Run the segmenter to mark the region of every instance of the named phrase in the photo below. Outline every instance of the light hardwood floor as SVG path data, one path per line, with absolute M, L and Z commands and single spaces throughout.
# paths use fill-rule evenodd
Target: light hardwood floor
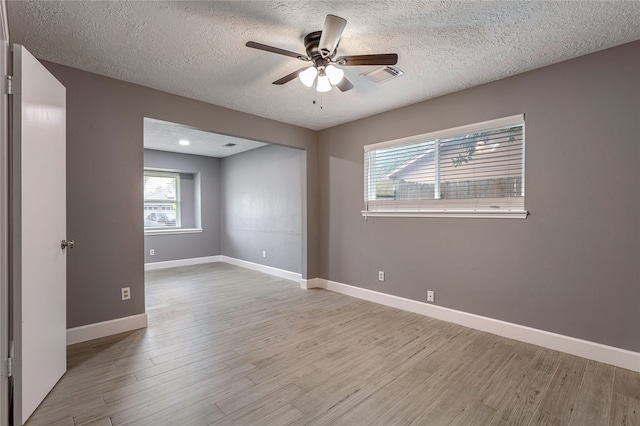
M 640 374 L 323 290 L 301 290 L 296 283 L 221 263 L 148 272 L 146 276 L 148 328 L 68 347 L 68 371 L 26 425 L 30 426 L 191 425 L 381 425 L 640 425 Z

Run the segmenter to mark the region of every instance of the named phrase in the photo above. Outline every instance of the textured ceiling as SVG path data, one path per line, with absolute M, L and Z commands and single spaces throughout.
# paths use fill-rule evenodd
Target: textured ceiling
M 266 143 L 213 133 L 174 123 L 148 118 L 144 118 L 144 148 L 165 151 L 222 158 L 267 145 Z M 179 140 L 186 140 L 190 142 L 188 146 L 180 145 Z M 224 146 L 228 144 L 234 144 L 234 146 Z
M 640 39 L 640 3 L 636 1 L 426 1 L 395 0 L 391 1 L 233 1 L 229 2 L 91 1 L 8 1 L 9 28 L 12 41 L 24 45 L 39 58 L 261 116 L 317 130 L 333 126 L 617 45 Z M 307 33 L 321 29 L 328 13 L 344 17 L 348 22 L 338 49 L 338 55 L 398 52 L 398 66 L 406 75 L 377 85 L 360 75 L 373 67 L 345 67 L 346 75 L 355 85 L 355 89 L 343 93 L 336 90 L 320 95 L 295 80 L 283 86 L 273 86 L 271 82 L 301 67 L 301 62 L 296 59 L 248 48 L 243 45 L 250 40 L 304 53 L 302 39 Z

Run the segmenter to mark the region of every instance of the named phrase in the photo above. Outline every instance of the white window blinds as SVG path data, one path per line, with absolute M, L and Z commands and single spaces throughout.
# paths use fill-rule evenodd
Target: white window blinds
M 524 206 L 524 115 L 518 115 L 412 137 L 365 146 L 364 162 L 365 180 L 365 216 L 443 216 L 526 217 Z
M 144 226 L 146 229 L 155 228 L 180 228 L 180 219 L 179 174 L 177 173 L 144 170 Z

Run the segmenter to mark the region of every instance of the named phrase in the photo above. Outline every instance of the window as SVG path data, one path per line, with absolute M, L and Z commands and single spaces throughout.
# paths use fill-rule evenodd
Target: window
M 365 146 L 364 162 L 365 180 L 365 205 L 364 216 L 417 216 L 476 217 L 511 217 L 524 218 L 528 215 L 524 208 L 524 115 L 518 115 L 402 139 Z
M 144 170 L 144 229 L 154 229 L 181 228 L 180 213 L 180 177 L 179 173 Z

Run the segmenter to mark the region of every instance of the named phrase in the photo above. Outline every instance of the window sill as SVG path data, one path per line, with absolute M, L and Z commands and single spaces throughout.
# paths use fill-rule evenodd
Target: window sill
M 361 211 L 363 217 L 426 217 L 449 218 L 487 218 L 526 219 L 529 214 L 529 211 L 475 211 L 453 210 L 449 210 L 447 211 Z
M 147 229 L 143 232 L 145 236 L 152 235 L 162 235 L 181 234 L 185 234 L 202 233 L 204 229 L 200 228 L 177 228 L 175 229 Z

